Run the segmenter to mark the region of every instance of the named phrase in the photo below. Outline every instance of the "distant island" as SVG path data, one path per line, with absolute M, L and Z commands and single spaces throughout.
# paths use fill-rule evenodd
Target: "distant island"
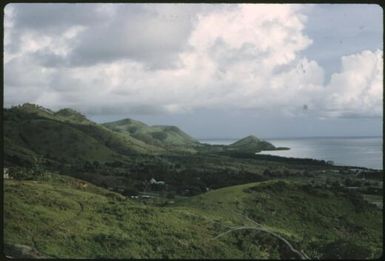
M 289 148 L 283 147 L 276 147 L 272 144 L 266 141 L 258 139 L 258 138 L 253 135 L 250 135 L 235 142 L 229 145 L 229 148 L 235 150 L 246 152 L 250 152 L 254 153 L 262 151 L 281 150 L 289 150 Z

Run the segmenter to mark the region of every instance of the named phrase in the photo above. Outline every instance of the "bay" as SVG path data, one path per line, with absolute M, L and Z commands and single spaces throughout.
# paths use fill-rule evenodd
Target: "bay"
M 383 169 L 383 137 L 311 137 L 300 138 L 268 138 L 263 139 L 270 142 L 277 147 L 289 147 L 291 150 L 273 151 L 266 151 L 260 152 L 260 154 L 277 155 L 277 156 L 301 158 L 308 158 L 333 161 L 337 165 L 344 165 L 370 168 L 377 169 Z M 199 141 L 203 143 L 228 145 L 239 139 L 219 139 L 202 139 Z

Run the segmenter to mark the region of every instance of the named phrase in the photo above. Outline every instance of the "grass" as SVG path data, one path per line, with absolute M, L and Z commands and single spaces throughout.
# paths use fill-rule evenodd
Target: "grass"
M 337 191 L 322 189 L 310 188 L 306 185 L 292 182 L 274 180 L 225 188 L 209 192 L 177 203 L 181 205 L 186 205 L 217 216 L 226 217 L 230 220 L 241 223 L 242 219 L 240 214 L 248 216 L 265 227 L 286 237 L 314 258 L 322 256 L 322 247 L 332 242 L 348 239 L 355 244 L 370 249 L 372 257 L 378 257 L 382 252 L 382 230 L 383 224 L 381 211 L 361 201 L 357 202 L 348 195 Z
M 4 234 L 5 243 L 35 246 L 42 254 L 53 257 L 70 258 L 99 258 L 103 257 L 120 258 L 287 258 L 288 254 L 278 240 L 270 235 L 246 230 L 231 233 L 214 240 L 217 235 L 228 230 L 230 226 L 253 225 L 244 215 L 251 217 L 263 226 L 283 236 L 313 257 L 322 255 L 322 247 L 341 238 L 348 238 L 352 241 L 369 249 L 372 257 L 381 252 L 382 232 L 382 218 L 380 210 L 370 207 L 364 212 L 357 211 L 349 198 L 330 191 L 317 191 L 314 195 L 307 192 L 301 185 L 291 182 L 271 181 L 241 185 L 210 191 L 204 194 L 190 198 L 178 199 L 173 206 L 159 207 L 144 204 L 90 184 L 84 189 L 79 188 L 79 180 L 55 174 L 47 174 L 36 180 L 26 181 L 6 180 L 4 190 L 4 219 L 5 223 Z M 360 231 L 351 231 L 351 228 L 360 227 Z
M 4 236 L 6 244 L 20 244 L 34 246 L 33 237 L 39 251 L 47 256 L 71 258 L 80 257 L 150 258 L 228 257 L 228 256 L 241 258 L 248 254 L 233 246 L 219 240 L 210 240 L 220 231 L 205 217 L 183 207 L 165 208 L 146 206 L 121 197 L 117 194 L 89 185 L 85 191 L 76 187 L 76 179 L 52 175 L 49 179 L 42 181 L 17 181 L 7 180 L 5 184 L 5 232 Z M 80 204 L 85 208 L 80 215 L 73 219 L 81 209 Z

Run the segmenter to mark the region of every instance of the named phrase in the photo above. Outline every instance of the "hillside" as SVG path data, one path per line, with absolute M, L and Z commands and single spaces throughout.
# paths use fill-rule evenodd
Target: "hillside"
M 308 185 L 286 181 L 276 181 L 276 180 L 230 187 L 211 191 L 179 202 L 180 205 L 191 207 L 204 213 L 219 216 L 226 216 L 230 220 L 237 222 L 242 226 L 256 226 L 262 229 L 281 235 L 310 258 L 372 258 L 379 257 L 382 253 L 383 228 L 382 214 L 380 210 L 364 201 L 360 195 L 339 188 L 335 189 L 327 189 L 323 187 L 312 187 Z M 244 221 L 247 225 L 241 225 Z M 241 233 L 235 231 L 231 233 Z
M 194 151 L 193 146 L 199 145 L 199 142 L 182 131 L 178 127 L 172 126 L 150 126 L 142 122 L 130 119 L 125 119 L 117 121 L 106 123 L 102 125 L 127 137 L 133 137 L 146 143 L 149 144 L 162 147 L 166 149 L 176 150 L 181 150 Z
M 80 188 L 80 181 L 75 179 L 51 174 L 36 181 L 16 181 L 10 180 L 5 182 L 5 202 L 4 211 L 5 225 L 4 232 L 6 255 L 17 256 L 21 249 L 30 249 L 23 257 L 90 258 L 224 258 L 232 257 L 237 258 L 253 258 L 257 256 L 269 256 L 268 250 L 256 247 L 250 249 L 228 240 L 213 239 L 224 228 L 213 217 L 195 213 L 193 209 L 178 207 L 157 207 L 147 206 L 142 203 L 123 198 L 117 194 L 95 187 L 90 184 L 85 188 Z
M 31 161 L 37 155 L 57 161 L 69 162 L 82 161 L 108 161 L 123 160 L 125 156 L 141 153 L 150 154 L 162 151 L 161 148 L 147 144 L 132 137 L 127 137 L 114 132 L 87 119 L 81 114 L 69 109 L 60 110 L 56 113 L 42 107 L 29 104 L 4 110 L 4 124 L 5 155 L 7 160 L 20 163 L 26 161 Z
M 337 253 L 343 258 L 368 258 L 379 256 L 382 244 L 382 220 L 380 211 L 366 204 L 361 212 L 357 207 L 362 201 L 333 191 L 324 191 L 308 192 L 298 184 L 279 181 L 248 184 L 211 191 L 196 197 L 180 200 L 177 204 L 160 207 L 150 205 L 144 201 L 132 200 L 75 179 L 51 173 L 47 173 L 34 180 L 6 180 L 4 190 L 4 238 L 6 255 L 20 258 L 20 251 L 24 248 L 24 257 L 87 258 L 226 258 L 297 258 L 301 255 L 312 258 L 321 257 L 333 257 L 333 244 L 344 248 Z M 304 204 L 298 205 L 299 200 Z
M 89 120 L 82 114 L 72 109 L 67 108 L 56 111 L 56 112 L 38 105 L 27 103 L 8 109 L 4 109 L 4 126 L 5 154 L 7 162 L 19 164 L 25 164 L 29 162 L 33 162 L 35 157 L 43 157 L 50 160 L 63 162 L 96 161 L 102 162 L 117 161 L 121 162 L 134 154 L 149 155 L 188 153 L 213 153 L 226 151 L 233 152 L 242 152 L 252 153 L 262 150 L 278 149 L 271 144 L 252 136 L 247 137 L 228 146 L 222 145 L 218 146 L 214 145 L 202 144 L 175 126 L 150 126 L 137 120 L 127 119 L 101 124 Z
M 256 137 L 252 135 L 250 135 L 235 142 L 229 145 L 228 147 L 234 150 L 236 150 L 246 152 L 258 152 L 264 150 L 272 150 L 276 149 L 276 147 L 270 143 L 259 139 Z
M 69 122 L 77 124 L 94 124 L 92 121 L 88 120 L 85 116 L 78 112 L 74 110 L 69 108 L 64 108 L 66 109 L 62 109 L 54 113 L 54 114 L 56 118 L 66 122 Z

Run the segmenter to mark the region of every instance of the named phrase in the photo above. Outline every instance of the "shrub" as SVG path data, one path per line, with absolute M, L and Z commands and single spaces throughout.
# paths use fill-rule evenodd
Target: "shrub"
M 365 259 L 369 257 L 370 257 L 371 251 L 363 246 L 357 245 L 351 242 L 343 240 L 339 240 L 332 242 L 324 246 L 321 251 L 322 253 L 321 259 Z

